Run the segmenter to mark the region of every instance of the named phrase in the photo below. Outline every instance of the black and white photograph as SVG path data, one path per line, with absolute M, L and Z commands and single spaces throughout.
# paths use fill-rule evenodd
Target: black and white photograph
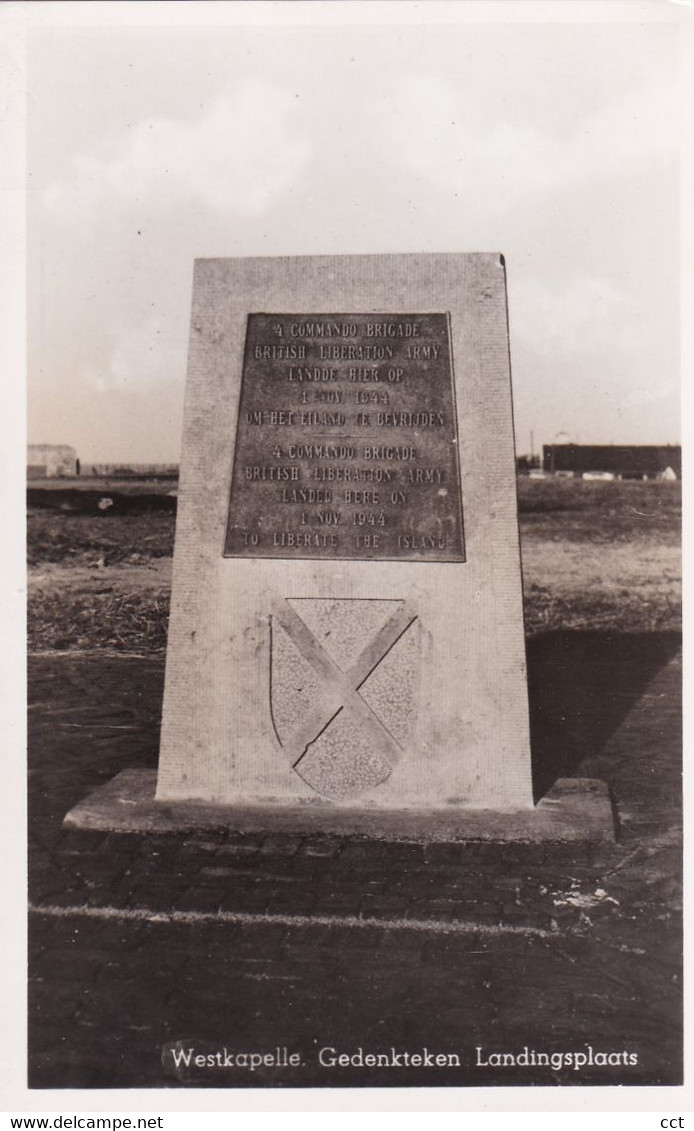
M 673 3 L 228 2 L 11 4 L 0 18 L 24 24 L 27 434 L 18 436 L 26 463 L 28 986 L 24 1106 L 61 1109 L 63 1092 L 136 1110 L 134 1096 L 148 1090 L 164 1112 L 212 1089 L 228 1111 L 243 1092 L 353 1093 L 456 1094 L 462 1111 L 482 1094 L 577 1104 L 577 1090 L 608 1092 L 626 1110 L 658 1110 L 683 1082 L 681 452 L 683 73 L 692 7 Z

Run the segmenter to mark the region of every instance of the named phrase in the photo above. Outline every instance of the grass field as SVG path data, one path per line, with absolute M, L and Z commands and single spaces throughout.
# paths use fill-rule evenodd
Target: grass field
M 523 566 L 526 631 L 529 636 L 559 628 L 612 630 L 620 632 L 678 631 L 681 626 L 681 558 L 680 549 L 681 485 L 677 483 L 548 481 L 519 480 L 519 515 Z M 91 483 L 72 488 L 31 489 L 28 517 L 29 601 L 29 646 L 32 651 L 109 649 L 150 654 L 165 650 L 175 524 L 175 504 L 170 485 Z

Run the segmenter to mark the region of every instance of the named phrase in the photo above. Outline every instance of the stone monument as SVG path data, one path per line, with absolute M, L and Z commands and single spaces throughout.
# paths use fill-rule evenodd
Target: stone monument
M 533 804 L 504 260 L 497 254 L 415 254 L 202 260 L 196 263 L 160 758 L 156 784 L 131 770 L 69 816 L 72 823 L 97 824 L 95 809 L 109 810 L 108 826 L 224 820 L 234 827 L 337 830 L 387 836 L 529 836 L 528 830 L 570 839 L 610 827 L 607 798 L 598 783 L 564 783 L 549 801 Z

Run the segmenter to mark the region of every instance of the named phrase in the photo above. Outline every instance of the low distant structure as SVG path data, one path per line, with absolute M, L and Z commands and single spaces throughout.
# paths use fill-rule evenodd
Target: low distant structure
M 540 468 L 540 457 L 535 453 L 530 455 L 521 455 L 516 457 L 516 466 L 517 474 L 522 475 L 527 475 Z
M 35 445 L 28 445 L 27 452 L 27 476 L 30 480 L 46 478 L 70 478 L 75 477 L 80 474 L 79 462 L 75 449 L 66 445 Z
M 118 479 L 178 479 L 179 467 L 177 463 L 164 464 L 142 463 L 100 463 L 83 465 L 82 474 L 88 477 Z
M 548 474 L 561 477 L 580 477 L 588 479 L 681 479 L 681 445 L 594 445 L 560 444 L 543 446 L 543 470 Z

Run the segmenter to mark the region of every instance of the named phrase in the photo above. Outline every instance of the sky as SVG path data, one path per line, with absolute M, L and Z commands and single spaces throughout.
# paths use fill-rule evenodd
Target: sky
M 196 257 L 346 253 L 495 251 L 506 258 L 517 451 L 522 454 L 562 438 L 585 443 L 679 443 L 679 117 L 678 28 L 675 21 L 630 18 L 573 21 L 569 4 L 548 23 L 507 18 L 454 1 L 425 10 L 409 4 L 355 6 L 338 26 L 320 23 L 326 5 L 257 6 L 257 26 L 222 3 L 214 25 L 172 26 L 156 11 L 149 25 L 50 26 L 50 4 L 28 39 L 28 442 L 72 444 L 83 462 L 167 462 L 179 459 L 193 262 Z

